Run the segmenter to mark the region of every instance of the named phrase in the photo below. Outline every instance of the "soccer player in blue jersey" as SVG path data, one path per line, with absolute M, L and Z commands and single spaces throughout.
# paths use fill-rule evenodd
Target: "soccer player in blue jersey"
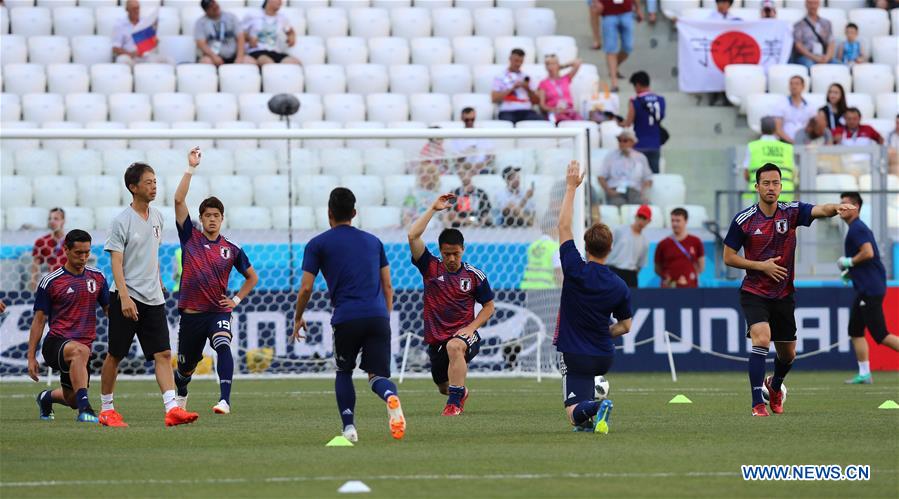
M 797 226 L 810 226 L 814 219 L 834 216 L 856 210 L 855 206 L 848 204 L 813 205 L 799 202 L 777 202 L 782 189 L 780 168 L 769 162 L 756 171 L 756 188 L 759 198 L 759 203 L 743 210 L 734 217 L 724 241 L 723 259 L 726 265 L 746 270 L 746 275 L 741 286 L 740 301 L 747 324 L 747 337 L 752 339 L 752 351 L 747 365 L 752 395 L 752 416 L 769 416 L 762 394 L 763 383 L 769 392 L 769 402 L 772 412 L 779 414 L 783 412 L 783 396 L 781 386 L 795 359 L 796 341 L 795 305 L 793 285 Z M 775 345 L 774 375 L 766 378 L 765 362 L 772 340 Z M 742 247 L 744 256 L 737 253 Z
M 230 397 L 233 375 L 231 312 L 248 295 L 258 282 L 258 277 L 243 250 L 236 244 L 220 234 L 224 213 L 224 206 L 218 198 L 210 197 L 200 203 L 199 216 L 202 230 L 195 227 L 189 215 L 186 199 L 192 177 L 201 161 L 201 151 L 197 146 L 188 153 L 188 166 L 173 196 L 176 220 L 182 252 L 182 270 L 178 308 L 181 314 L 178 342 L 178 366 L 174 374 L 177 391 L 177 401 L 180 407 L 186 408 L 189 382 L 196 367 L 203 357 L 203 350 L 207 339 L 217 355 L 216 368 L 220 386 L 220 401 L 212 408 L 215 414 L 230 414 Z M 231 297 L 227 296 L 229 276 L 233 268 L 246 278 L 239 291 Z
M 335 384 L 336 399 L 343 426 L 343 435 L 352 442 L 359 440 L 354 420 L 356 395 L 352 379 L 357 357 L 361 353 L 361 369 L 368 373 L 370 389 L 387 404 L 389 429 L 394 439 L 402 439 L 405 433 L 406 424 L 395 384 L 390 379 L 391 336 L 389 314 L 392 309 L 393 293 L 389 266 L 383 244 L 378 238 L 351 225 L 352 220 L 356 215 L 354 194 L 348 188 L 338 187 L 330 193 L 328 208 L 330 229 L 310 240 L 305 247 L 302 266 L 303 272 L 296 304 L 295 321 L 292 338 L 297 341 L 305 337 L 306 324 L 303 314 L 312 295 L 315 278 L 321 271 L 326 281 L 333 309 L 332 318 L 334 355 L 337 369 Z
M 859 192 L 843 192 L 841 196 L 841 203 L 856 206 L 857 210 L 841 212 L 841 217 L 849 227 L 844 241 L 845 256 L 839 258 L 837 264 L 845 277 L 851 278 L 856 294 L 850 313 L 848 332 L 856 355 L 859 371 L 855 377 L 846 381 L 847 384 L 869 384 L 873 382 L 870 370 L 868 351 L 868 345 L 864 337 L 866 327 L 875 342 L 893 349 L 899 352 L 899 337 L 888 332 L 883 311 L 883 302 L 886 292 L 886 273 L 874 235 L 868 227 L 858 216 L 863 202 Z
M 613 339 L 629 332 L 631 325 L 630 291 L 624 281 L 604 264 L 611 250 L 612 234 L 608 227 L 601 223 L 593 224 L 584 234 L 587 262 L 582 258 L 573 240 L 572 223 L 575 193 L 585 177 L 577 161 L 572 161 L 568 166 L 565 192 L 559 216 L 560 255 L 564 277 L 561 296 L 558 323 L 553 343 L 557 347 L 562 377 L 563 399 L 569 420 L 576 431 L 592 431 L 602 434 L 608 433 L 612 401 L 608 399 L 599 402 L 595 400 L 595 376 L 606 374 L 612 364 L 614 353 Z M 612 315 L 618 320 L 610 325 Z
M 36 350 L 46 324 L 49 319 L 50 329 L 43 343 L 42 352 L 45 362 L 60 373 L 61 388 L 42 391 L 37 397 L 40 420 L 54 420 L 53 403 L 64 405 L 78 410 L 77 422 L 98 424 L 98 418 L 91 406 L 88 396 L 89 375 L 88 366 L 92 344 L 96 337 L 96 306 L 100 305 L 107 314 L 109 303 L 109 289 L 106 279 L 100 270 L 86 265 L 91 253 L 91 237 L 86 231 L 75 229 L 66 234 L 63 247 L 67 260 L 64 266 L 46 275 L 40 282 L 35 294 L 34 313 L 30 331 L 27 356 L 29 376 L 35 381 L 39 380 L 39 365 L 36 359 Z
M 441 258 L 435 258 L 426 247 L 421 237 L 434 214 L 451 207 L 456 198 L 455 194 L 445 194 L 438 197 L 427 211 L 413 223 L 407 235 L 412 256 L 412 262 L 420 272 L 424 281 L 424 334 L 431 363 L 432 378 L 441 393 L 449 396 L 442 416 L 457 416 L 462 414 L 469 392 L 465 385 L 468 363 L 478 354 L 481 340 L 477 330 L 486 324 L 494 312 L 494 294 L 484 273 L 478 269 L 462 261 L 465 248 L 463 235 L 458 229 L 444 229 L 437 239 Z M 475 302 L 482 304 L 482 310 L 475 316 Z

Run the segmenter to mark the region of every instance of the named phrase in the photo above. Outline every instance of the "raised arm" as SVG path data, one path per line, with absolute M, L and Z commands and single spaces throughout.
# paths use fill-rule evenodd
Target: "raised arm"
M 574 206 L 574 199 L 577 189 L 581 184 L 584 178 L 585 173 L 581 173 L 578 161 L 572 160 L 569 164 L 566 176 L 566 188 L 561 207 L 558 224 L 560 243 L 561 244 L 573 239 L 572 223 Z
M 812 219 L 825 218 L 829 218 L 848 211 L 857 209 L 853 204 L 839 204 L 832 203 L 812 206 L 811 215 Z
M 563 67 L 570 67 L 571 69 L 567 76 L 573 80 L 580 68 L 582 63 L 581 59 L 575 59 L 571 62 Z
M 192 176 L 195 172 L 197 167 L 200 163 L 201 153 L 199 146 L 191 149 L 188 154 L 188 166 L 174 194 L 174 205 L 176 217 L 176 221 L 179 226 L 183 225 L 189 214 L 189 209 L 186 203 L 186 197 L 188 193 Z
M 427 211 L 414 221 L 409 230 L 408 235 L 409 244 L 413 259 L 415 261 L 419 260 L 426 249 L 425 244 L 421 238 L 435 213 L 448 209 L 457 197 L 451 193 L 447 193 L 438 197 L 428 209 Z

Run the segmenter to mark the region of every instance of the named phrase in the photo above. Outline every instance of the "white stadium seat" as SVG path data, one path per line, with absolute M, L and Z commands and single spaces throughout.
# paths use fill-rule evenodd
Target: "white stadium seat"
M 112 42 L 108 36 L 98 35 L 85 35 L 83 36 L 76 36 L 71 38 L 72 62 L 82 64 L 89 66 L 96 64 L 113 62 L 112 53 Z
M 390 92 L 409 95 L 417 93 L 426 93 L 430 92 L 430 77 L 428 67 L 421 64 L 413 64 L 411 65 L 395 65 L 389 67 Z
M 317 175 L 321 173 L 321 167 L 319 161 L 319 152 L 314 149 L 305 148 L 301 149 L 293 148 L 291 151 L 291 156 L 290 161 L 291 169 L 294 175 L 306 176 Z
M 865 120 L 873 118 L 875 114 L 874 100 L 871 95 L 859 93 L 847 93 L 846 98 L 848 107 L 857 107 L 862 115 L 862 119 Z
M 46 66 L 47 80 L 47 91 L 51 93 L 69 94 L 72 93 L 84 93 L 89 91 L 90 83 L 90 79 L 86 65 L 82 64 L 51 64 Z M 8 65 L 5 69 L 8 76 Z
M 285 208 L 272 208 L 272 228 L 276 230 L 286 230 L 291 227 L 296 230 L 310 231 L 315 229 L 315 216 L 313 208 L 301 206 L 292 206 L 289 211 Z M 292 215 L 292 219 L 288 219 L 288 214 Z
M 262 91 L 270 94 L 287 93 L 299 93 L 303 91 L 304 81 L 302 67 L 294 64 L 267 64 L 261 67 L 262 79 Z
M 27 230 L 46 229 L 48 212 L 45 208 L 32 207 L 25 205 L 14 205 L 6 209 L 6 228 L 9 230 Z M 28 187 L 30 195 L 30 184 Z
M 375 93 L 366 96 L 367 119 L 380 122 L 403 121 L 409 118 L 409 107 L 407 98 L 405 95 L 393 93 Z
M 18 150 L 14 152 L 15 162 L 15 170 L 18 175 L 32 177 L 44 175 L 57 175 L 59 170 L 58 165 L 58 156 L 56 151 L 43 149 L 36 150 Z
M 207 171 L 207 175 L 202 174 L 194 175 L 191 180 L 191 184 L 185 201 L 190 211 L 192 218 L 197 216 L 196 211 L 200 203 L 205 199 L 215 194 L 210 192 L 209 181 L 209 176 L 207 176 L 212 174 Z M 162 183 L 167 192 L 173 197 L 178 185 L 183 177 L 183 173 L 165 176 L 157 178 L 157 189 Z M 209 151 L 203 151 L 203 161 L 208 164 L 213 164 L 206 156 Z M 159 203 L 162 204 L 174 204 L 173 198 L 169 203 Z M 215 174 L 220 174 L 217 168 Z M 229 213 L 226 205 L 226 213 L 230 215 Z M 156 200 L 160 200 L 158 194 Z M 127 199 L 126 195 L 123 199 Z
M 306 10 L 307 28 L 308 34 L 314 36 L 320 36 L 324 38 L 348 36 L 349 23 L 345 9 L 340 8 L 326 7 L 311 7 Z
M 31 177 L 16 175 L 4 175 L 0 184 L 0 200 L 4 209 L 9 209 L 15 207 L 27 207 L 31 205 L 33 196 L 32 190 Z M 44 214 L 44 221 L 46 221 L 46 211 Z
M 399 175 L 404 173 L 406 169 L 406 164 L 405 157 L 402 150 L 391 148 L 371 148 L 363 151 L 363 161 L 365 168 L 365 174 L 378 176 L 383 178 L 389 175 Z
M 448 8 L 453 6 L 453 0 L 414 0 L 413 4 L 417 6 L 425 7 L 429 9 L 442 8 Z
M 832 8 L 837 8 L 848 11 L 854 9 L 865 7 L 867 0 L 828 0 L 827 5 Z
M 473 67 L 473 71 L 474 91 L 478 93 L 489 93 L 492 91 L 494 79 L 503 74 L 504 70 L 507 65 L 499 64 L 484 64 Z
M 259 92 L 261 88 L 261 78 L 259 70 L 257 66 L 246 64 L 229 64 L 218 67 L 220 91 L 224 93 L 241 94 Z
M 46 208 L 63 205 L 76 205 L 76 190 L 72 188 L 75 184 L 74 178 L 66 176 L 56 175 L 31 176 L 34 201 L 34 206 Z
M 364 206 L 359 209 L 360 227 L 364 230 L 373 230 L 397 228 L 401 225 L 401 209 L 396 206 Z
M 94 209 L 70 205 L 63 205 L 62 207 L 66 214 L 66 228 L 71 229 L 78 228 L 82 230 L 91 231 L 95 228 L 94 217 Z
M 102 155 L 99 151 L 88 149 L 83 149 L 79 150 L 71 150 L 59 155 L 59 168 L 60 174 L 76 177 L 80 175 L 98 175 L 102 174 L 103 168 L 103 159 Z
M 452 119 L 452 106 L 449 95 L 444 94 L 435 94 L 412 94 L 410 97 L 411 120 L 429 123 L 440 121 L 448 121 Z
M 313 176 L 294 176 L 296 187 L 293 191 L 297 197 L 296 201 L 299 206 L 326 206 L 331 190 L 339 186 L 337 175 L 315 175 Z
M 152 116 L 152 107 L 149 96 L 144 94 L 126 93 L 118 93 L 109 95 L 109 110 L 110 120 L 125 123 L 130 123 L 134 121 L 150 121 Z
M 368 51 L 365 37 L 333 37 L 326 40 L 326 47 L 328 64 L 346 65 L 351 64 L 363 64 L 368 62 Z
M 674 19 L 682 17 L 683 12 L 692 8 L 698 8 L 700 5 L 700 0 L 659 0 L 659 6 L 661 11 L 664 16 L 670 19 Z
M 568 164 L 573 157 L 573 151 L 569 149 L 537 149 L 537 173 L 545 175 L 558 175 Z
M 51 9 L 44 7 L 14 7 L 9 10 L 9 15 L 12 33 L 29 37 L 43 35 L 50 35 L 52 32 L 52 22 Z
M 196 114 L 197 120 L 213 123 L 237 120 L 238 112 L 238 107 L 237 98 L 234 94 L 216 93 L 199 93 L 195 95 Z
M 3 68 L 4 90 L 21 96 L 29 93 L 45 93 L 47 86 L 47 79 L 43 65 L 30 63 L 15 63 L 13 64 L 5 64 Z
M 114 6 L 99 6 L 94 9 L 96 24 L 96 34 L 111 37 L 114 33 L 115 27 L 120 21 L 126 17 L 126 13 L 122 7 L 116 5 Z
M 406 198 L 415 186 L 416 179 L 414 175 L 397 174 L 384 177 L 386 204 L 389 206 L 402 206 Z
M 430 37 L 432 33 L 432 24 L 429 9 L 418 7 L 398 7 L 390 9 L 391 27 L 393 36 L 406 38 L 408 39 L 420 37 Z
M 826 8 L 822 6 L 818 12 L 820 16 L 830 21 L 832 26 L 832 33 L 834 33 L 837 38 L 842 38 L 845 32 L 845 28 L 848 22 L 847 13 L 843 9 Z M 801 7 L 802 11 L 805 11 L 804 1 Z
M 127 149 L 127 147 L 123 147 L 119 149 L 108 148 L 102 151 L 103 161 L 103 174 L 121 177 L 124 173 L 129 165 L 134 162 L 146 162 L 147 159 L 145 151 Z
M 391 24 L 388 10 L 383 8 L 354 8 L 349 11 L 349 30 L 351 36 L 357 36 L 366 38 L 379 37 L 385 37 L 390 35 Z
M 320 150 L 320 156 L 321 171 L 327 175 L 343 176 L 350 175 L 361 175 L 363 171 L 363 163 L 361 151 L 355 148 L 331 148 Z
M 892 91 L 895 83 L 892 68 L 885 64 L 856 64 L 852 66 L 853 84 L 853 88 L 854 92 L 867 94 L 874 96 Z
M 173 139 L 170 146 L 173 148 L 187 151 L 193 147 L 198 146 L 202 148 L 204 161 L 208 161 L 209 152 L 214 146 L 214 139 Z M 170 123 L 172 129 L 185 129 L 208 130 L 214 127 L 210 122 L 189 120 L 191 121 L 174 121 Z M 216 166 L 218 172 L 221 166 Z
M 180 12 L 177 7 L 167 6 L 159 6 L 157 12 L 157 35 L 162 36 L 179 35 L 181 32 L 181 25 Z M 192 31 L 184 34 L 193 35 Z
M 84 139 L 56 139 L 52 140 L 44 140 L 41 147 L 46 150 L 65 151 L 83 149 L 85 144 Z M 55 122 L 51 121 L 42 123 L 41 128 L 50 129 L 81 129 L 85 127 L 80 123 L 68 121 L 63 121 Z
M 478 118 L 482 120 L 493 118 L 493 104 L 488 94 L 462 93 L 452 95 L 453 113 L 453 119 L 457 120 L 461 120 L 461 110 L 467 107 L 472 107 L 476 110 Z
M 516 8 L 515 13 L 516 35 L 521 36 L 537 37 L 554 35 L 556 31 L 556 18 L 553 10 L 549 8 Z
M 895 118 L 899 112 L 899 95 L 895 92 L 879 94 L 875 98 L 876 106 L 876 116 L 880 119 L 888 119 Z
M 890 24 L 889 13 L 885 9 L 879 8 L 855 8 L 848 11 L 848 20 L 859 26 L 859 39 L 864 40 L 869 43 L 874 37 L 881 36 L 886 36 L 890 34 Z
M 536 161 L 535 154 L 533 149 L 514 149 L 497 150 L 495 154 L 495 163 L 500 171 L 507 166 L 513 166 L 521 168 L 523 174 L 526 175 L 534 174 L 536 170 Z
M 363 96 L 358 94 L 331 94 L 324 96 L 325 120 L 343 123 L 350 121 L 365 121 L 365 105 Z
M 241 94 L 238 98 L 239 116 L 241 121 L 246 121 L 258 124 L 265 122 L 277 121 L 279 116 L 271 112 L 268 108 L 268 102 L 273 95 L 265 93 L 250 93 L 248 94 Z
M 504 36 L 494 38 L 495 56 L 495 61 L 501 64 L 507 62 L 513 49 L 518 48 L 525 51 L 524 63 L 532 63 L 536 62 L 536 51 L 534 39 L 529 37 L 511 36 Z
M 258 141 L 255 139 L 216 139 L 216 148 L 232 150 L 245 149 L 253 149 L 258 147 Z M 257 128 L 255 124 L 251 122 L 241 121 L 220 121 L 215 123 L 215 128 L 224 130 L 233 129 L 237 130 L 242 129 L 244 130 Z
M 210 191 L 211 195 L 218 197 L 226 207 L 251 206 L 253 198 L 253 185 L 250 177 L 242 175 L 212 175 L 210 178 Z M 232 211 L 230 214 L 232 218 L 236 218 Z
M 463 64 L 472 66 L 480 64 L 489 64 L 493 63 L 494 57 L 493 43 L 491 38 L 483 36 L 462 36 L 452 38 L 453 56 L 453 61 L 457 64 Z
M 101 151 L 114 150 L 121 150 L 127 148 L 127 141 L 123 139 L 90 139 L 85 141 L 85 148 Z M 86 123 L 85 129 L 96 129 L 119 130 L 128 128 L 125 124 L 111 121 L 95 121 Z M 104 168 L 106 164 L 106 159 L 104 155 Z
M 504 8 L 480 8 L 473 11 L 474 31 L 476 35 L 491 37 L 492 38 L 500 36 L 511 36 L 515 35 L 515 21 L 512 9 Z
M 176 82 L 174 67 L 168 64 L 143 63 L 134 65 L 133 69 L 134 85 L 134 92 L 139 93 L 150 94 L 175 92 Z
M 349 145 L 363 151 L 370 148 L 385 148 L 387 144 L 387 139 L 378 139 L 370 138 L 368 139 L 356 139 L 348 140 Z M 375 130 L 387 128 L 385 122 L 367 120 L 365 121 L 349 121 L 343 124 L 345 129 L 355 129 Z
M 866 119 L 862 122 L 868 125 L 875 129 L 882 137 L 888 137 L 890 133 L 894 131 L 896 127 L 895 124 L 895 117 L 892 119 Z
M 68 63 L 71 59 L 71 49 L 69 45 L 69 38 L 62 36 L 29 36 L 27 43 L 28 47 L 29 61 L 33 63 L 45 64 L 58 63 Z
M 747 123 L 754 132 L 760 133 L 761 118 L 773 115 L 784 96 L 773 94 L 759 94 L 750 94 L 747 98 L 746 105 L 747 119 Z
M 66 116 L 67 121 L 75 122 L 84 124 L 97 121 L 106 121 L 108 118 L 108 111 L 107 98 L 104 94 L 90 93 L 70 93 L 65 96 Z
M 436 8 L 431 10 L 433 33 L 433 37 L 440 37 L 451 38 L 457 36 L 468 36 L 472 34 L 473 28 L 472 12 L 468 9 L 456 8 Z
M 155 120 L 170 123 L 181 121 L 193 121 L 195 114 L 194 97 L 187 93 L 181 93 L 168 92 L 164 93 L 158 93 L 152 96 L 153 116 Z
M 196 63 L 196 47 L 193 35 L 167 36 L 158 36 L 158 48 L 159 54 L 170 58 L 175 64 L 192 63 Z
M 472 183 L 477 187 L 482 189 L 487 192 L 492 199 L 496 199 L 497 195 L 506 189 L 506 183 L 500 175 L 492 174 L 479 174 L 472 179 Z
M 389 78 L 386 66 L 379 64 L 350 64 L 345 67 L 348 93 L 353 93 L 365 95 L 373 93 L 387 93 L 389 85 Z
M 381 177 L 362 175 L 345 175 L 340 177 L 340 185 L 348 188 L 355 194 L 357 202 L 357 206 L 380 206 L 384 204 L 384 190 Z
M 454 6 L 458 8 L 463 8 L 472 10 L 488 8 L 492 8 L 494 5 L 494 0 L 454 0 Z
M 278 159 L 274 151 L 266 149 L 249 149 L 247 150 L 238 150 L 234 151 L 234 163 L 236 174 L 241 175 L 246 175 L 251 177 L 255 175 L 273 175 L 278 173 L 279 167 Z
M 654 174 L 652 177 L 652 185 L 650 189 L 649 196 L 651 203 L 655 205 L 662 206 L 682 205 L 685 201 L 686 197 L 686 187 L 682 176 L 669 174 Z
M 97 230 L 106 230 L 110 228 L 113 220 L 119 216 L 126 208 L 125 206 L 98 206 L 93 209 L 94 225 Z M 170 224 L 167 220 L 165 224 Z
M 428 141 L 425 139 L 391 139 L 387 141 L 389 147 L 403 150 L 406 154 L 413 155 L 419 155 L 422 148 Z M 389 122 L 386 128 L 395 129 L 399 128 L 406 129 L 424 129 L 428 127 L 428 124 L 420 121 L 402 121 L 398 122 Z
M 528 139 L 517 139 L 518 147 L 522 147 L 541 148 L 546 147 L 551 148 L 555 148 L 559 147 L 558 140 L 553 138 L 551 139 L 538 139 L 530 138 Z M 536 128 L 553 129 L 556 127 L 553 124 L 545 120 L 524 120 L 515 124 L 515 128 Z
M 5 35 L 9 33 L 9 16 L 7 7 L 4 5 L 0 7 L 0 34 Z
M 577 58 L 578 54 L 578 50 L 576 42 L 574 38 L 569 36 L 542 36 L 536 39 L 537 61 L 543 62 L 546 55 L 555 54 L 559 59 L 561 64 L 567 64 Z
M 189 35 L 193 35 L 195 26 L 197 20 L 205 15 L 199 3 L 193 4 L 189 3 L 181 7 L 180 15 L 181 23 L 181 33 Z M 239 23 L 243 19 L 238 19 Z
M 810 91 L 817 93 L 826 93 L 829 86 L 833 83 L 840 83 L 848 93 L 852 87 L 852 79 L 848 66 L 833 64 L 817 64 L 811 67 L 811 87 Z
M 2 139 L 0 142 L 0 153 L 10 152 L 15 150 L 40 149 L 40 140 L 34 139 Z M 24 121 L 7 121 L 0 124 L 4 129 L 33 129 L 40 128 L 39 123 Z M 6 167 L 0 163 L 0 167 L 6 173 Z M 3 94 L 7 96 L 12 94 Z M 8 157 L 3 158 L 8 160 Z
M 122 180 L 117 177 L 100 175 L 91 175 L 79 174 L 75 179 L 78 196 L 79 206 L 93 208 L 101 206 L 117 205 L 120 204 L 120 197 Z
M 53 32 L 57 35 L 69 37 L 85 35 L 93 35 L 95 27 L 94 14 L 93 9 L 85 7 L 76 7 L 58 6 L 53 9 Z
M 758 93 L 765 93 L 767 81 L 764 69 L 761 66 L 753 64 L 731 64 L 725 67 L 725 91 L 728 101 L 737 106 L 743 111 L 745 111 L 745 100 L 748 95 Z
M 899 45 L 899 37 L 897 31 L 899 27 L 897 27 L 893 36 L 882 36 L 874 37 L 871 44 L 871 51 L 874 63 L 885 64 L 895 67 L 899 64 L 899 56 L 897 48 Z M 895 12 L 899 12 L 899 9 L 894 9 Z M 899 20 L 899 15 L 894 16 Z
M 214 65 L 210 64 L 181 64 L 176 67 L 177 92 L 186 93 L 195 95 L 201 93 L 216 93 L 218 90 L 218 74 Z
M 289 185 L 286 181 L 286 176 L 269 174 L 260 174 L 252 177 L 255 205 L 257 206 L 280 207 L 277 211 L 285 209 L 290 205 Z
M 807 67 L 797 64 L 775 64 L 768 67 L 768 92 L 781 95 L 789 95 L 789 81 L 794 76 L 801 76 L 805 82 L 805 93 L 811 92 L 810 85 L 810 80 Z
M 307 93 L 324 95 L 331 94 L 343 94 L 346 90 L 346 78 L 343 66 L 331 64 L 314 64 L 304 66 Z
M 369 62 L 376 64 L 382 64 L 388 66 L 392 65 L 409 64 L 411 54 L 408 40 L 406 38 L 385 36 L 386 37 L 374 37 L 368 39 Z
M 304 66 L 314 64 L 325 64 L 326 50 L 324 40 L 318 36 L 298 36 L 296 42 L 293 47 L 288 48 L 288 54 L 298 59 Z
M 23 120 L 38 123 L 38 124 L 50 121 L 63 121 L 65 108 L 63 98 L 60 94 L 32 93 L 21 96 Z
M 618 207 L 613 205 L 599 205 L 599 209 L 600 221 L 612 228 L 622 225 L 621 213 Z
M 322 206 L 314 208 L 314 212 L 315 216 L 316 226 L 318 230 L 323 231 L 330 229 L 330 225 L 328 217 L 328 209 Z M 358 217 L 353 218 L 351 223 L 353 227 L 359 228 L 361 224 L 359 215 Z
M 422 64 L 426 65 L 441 64 L 448 64 L 452 62 L 453 52 L 448 38 L 434 37 L 426 38 L 413 38 L 411 41 L 411 59 L 413 64 Z
M 806 10 L 804 4 L 804 0 L 800 8 L 793 8 L 787 7 L 777 10 L 777 18 L 786 21 L 791 24 L 795 25 L 796 22 L 800 22 L 802 18 L 804 18 L 806 14 Z
M 431 73 L 432 91 L 436 93 L 444 93 L 448 94 L 467 93 L 471 92 L 472 86 L 472 78 L 470 66 L 463 64 L 438 64 L 430 66 Z
M 91 90 L 94 93 L 98 93 L 109 95 L 116 93 L 127 93 L 132 92 L 133 86 L 133 78 L 130 66 L 123 64 L 103 63 L 90 66 Z
M 9 35 L 3 34 L 0 38 L 0 60 L 4 65 L 12 63 L 26 63 L 28 58 L 28 53 L 26 37 L 19 35 Z
M 321 121 L 324 115 L 324 108 L 321 96 L 316 94 L 303 93 L 301 94 L 295 94 L 300 101 L 301 106 L 298 112 L 290 118 L 292 122 Z

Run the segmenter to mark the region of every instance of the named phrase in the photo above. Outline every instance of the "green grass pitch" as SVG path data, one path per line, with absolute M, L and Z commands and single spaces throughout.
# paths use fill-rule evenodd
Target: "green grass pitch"
M 899 492 L 899 410 L 878 410 L 884 400 L 899 399 L 899 374 L 876 373 L 874 386 L 844 386 L 845 372 L 801 372 L 801 367 L 788 378 L 789 393 L 783 416 L 751 418 L 745 373 L 739 372 L 708 374 L 683 373 L 676 385 L 664 374 L 610 374 L 611 394 L 615 404 L 609 436 L 571 432 L 562 412 L 560 380 L 504 379 L 471 379 L 472 394 L 463 417 L 445 419 L 439 415 L 445 400 L 427 379 L 408 380 L 399 387 L 409 426 L 405 440 L 397 442 L 388 437 L 385 405 L 371 393 L 364 380 L 357 380 L 357 424 L 361 441 L 353 448 L 325 448 L 325 443 L 340 431 L 331 380 L 234 380 L 233 414 L 219 417 L 210 411 L 218 393 L 211 380 L 193 382 L 189 407 L 200 412 L 200 420 L 191 426 L 164 428 L 161 399 L 153 381 L 120 381 L 115 404 L 132 426 L 124 430 L 75 424 L 73 411 L 57 406 L 55 422 L 38 421 L 34 396 L 43 385 L 20 383 L 0 383 L 0 497 L 134 497 L 141 496 L 244 497 L 335 497 L 339 486 L 349 480 L 363 480 L 373 491 L 363 497 L 752 497 L 896 497 Z M 868 464 L 872 469 L 870 482 L 744 482 L 740 475 L 740 464 Z M 666 402 L 680 392 L 694 403 L 672 406 Z M 97 379 L 90 396 L 98 404 Z

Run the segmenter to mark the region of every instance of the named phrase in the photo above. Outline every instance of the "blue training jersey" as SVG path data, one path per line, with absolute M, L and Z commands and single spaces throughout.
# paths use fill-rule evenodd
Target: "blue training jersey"
M 874 253 L 874 258 L 861 263 L 849 269 L 854 289 L 861 295 L 870 296 L 882 296 L 886 294 L 886 274 L 875 238 L 871 230 L 861 219 L 857 218 L 850 225 L 844 243 L 845 255 L 852 258 L 865 243 L 871 243 Z
M 614 355 L 614 346 L 609 327 L 611 323 L 610 316 L 614 316 L 619 321 L 631 318 L 630 291 L 625 282 L 605 265 L 584 261 L 571 239 L 561 244 L 560 253 L 564 277 L 557 328 L 553 342 L 559 352 L 599 356 Z
M 634 122 L 634 131 L 638 139 L 634 149 L 641 150 L 656 150 L 661 148 L 660 122 L 664 119 L 666 106 L 664 97 L 649 92 L 639 94 L 632 99 L 635 113 Z
M 315 237 L 307 243 L 304 253 L 302 271 L 317 275 L 320 270 L 327 284 L 333 309 L 331 323 L 335 325 L 355 319 L 372 318 L 388 318 L 388 313 L 381 283 L 380 272 L 388 263 L 382 242 L 373 235 L 348 225 L 339 225 Z

